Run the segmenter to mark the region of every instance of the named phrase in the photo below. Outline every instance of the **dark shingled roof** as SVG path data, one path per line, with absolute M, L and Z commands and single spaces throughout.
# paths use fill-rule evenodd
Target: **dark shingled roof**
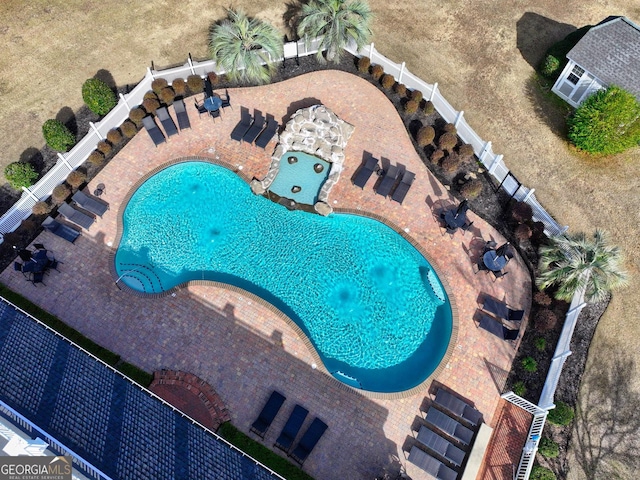
M 624 17 L 612 17 L 591 28 L 567 55 L 567 57 L 608 85 L 617 85 L 632 93 L 640 100 L 640 28 L 628 19 Z
M 0 399 L 8 405 L 113 479 L 175 479 L 272 480 L 278 478 L 256 462 L 124 377 L 0 299 Z

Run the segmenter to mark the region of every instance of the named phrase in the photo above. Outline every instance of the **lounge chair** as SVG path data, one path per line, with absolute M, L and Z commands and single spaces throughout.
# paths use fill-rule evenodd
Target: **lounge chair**
M 265 124 L 265 119 L 260 111 L 255 111 L 254 120 L 251 126 L 242 138 L 242 141 L 249 143 L 253 143 L 263 129 Z
M 231 139 L 238 141 L 242 141 L 243 137 L 247 132 L 251 126 L 252 118 L 247 108 L 245 107 L 241 107 L 241 119 L 239 123 L 235 126 L 230 135 Z
M 465 445 L 468 445 L 471 441 L 473 437 L 473 431 L 457 422 L 457 421 L 432 406 L 429 409 L 425 418 L 426 422 Z
M 475 427 L 482 419 L 482 414 L 477 410 L 462 400 L 443 389 L 438 389 L 434 402 L 437 405 L 442 407 L 456 415 L 456 416 L 465 420 Z
M 289 455 L 293 459 L 298 463 L 302 465 L 328 427 L 323 421 L 316 417 L 306 431 L 296 447 Z
M 83 192 L 79 190 L 72 196 L 72 200 L 80 207 L 92 213 L 101 217 L 109 209 L 109 205 L 88 196 Z
M 454 445 L 438 434 L 423 425 L 420 429 L 417 436 L 417 441 L 421 443 L 456 466 L 460 467 L 465 457 L 465 452 Z
M 414 445 L 411 450 L 408 459 L 412 463 L 420 468 L 429 474 L 434 478 L 440 480 L 456 480 L 458 473 L 454 470 L 448 467 L 441 462 Z
M 389 195 L 398 178 L 400 174 L 399 168 L 395 165 L 391 165 L 388 169 L 384 177 L 378 187 L 376 193 L 381 195 L 385 197 Z
M 68 220 L 86 229 L 89 229 L 91 225 L 95 222 L 94 218 L 80 211 L 75 209 L 70 205 L 66 203 L 62 203 L 58 208 L 58 212 L 64 217 Z
M 263 408 L 258 417 L 253 423 L 250 430 L 263 439 L 268 430 L 280 409 L 286 398 L 277 391 L 273 391 Z
M 147 116 L 142 119 L 143 125 L 154 143 L 156 147 L 160 144 L 166 142 L 164 135 L 158 127 L 154 120 L 152 116 Z
M 378 167 L 378 160 L 373 157 L 369 157 L 366 161 L 361 167 L 359 171 L 353 180 L 353 184 L 363 189 L 370 177 L 375 172 Z
M 399 184 L 394 191 L 391 199 L 401 204 L 402 204 L 415 178 L 415 174 L 406 170 Z
M 497 317 L 510 321 L 516 322 L 521 321 L 524 315 L 524 310 L 515 310 L 508 307 L 508 305 L 495 299 L 491 297 L 486 297 L 483 302 L 482 309 L 489 313 L 490 313 Z
M 519 329 L 510 329 L 497 320 L 487 315 L 481 315 L 479 327 L 487 331 L 504 340 L 510 341 L 517 340 L 519 333 Z
M 187 128 L 191 128 L 191 127 L 185 104 L 182 98 L 174 100 L 173 107 L 174 105 L 174 109 L 180 130 L 183 130 Z
M 290 449 L 309 411 L 300 405 L 296 405 L 293 410 L 274 445 L 282 450 L 287 451 Z
M 177 128 L 166 107 L 161 107 L 156 110 L 156 114 L 160 120 L 167 136 L 172 136 L 179 133 Z
M 268 119 L 266 128 L 260 133 L 258 137 L 255 141 L 255 146 L 265 149 L 270 141 L 274 136 L 279 126 L 278 123 L 272 116 L 268 115 Z
M 65 240 L 69 241 L 70 243 L 74 243 L 75 241 L 81 234 L 80 232 L 74 229 L 55 220 L 51 217 L 47 217 L 43 222 L 42 225 L 44 229 Z

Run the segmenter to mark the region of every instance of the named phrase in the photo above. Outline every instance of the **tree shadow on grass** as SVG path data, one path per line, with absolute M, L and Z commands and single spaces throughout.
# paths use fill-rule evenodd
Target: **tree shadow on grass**
M 600 345 L 599 351 L 607 353 L 598 357 L 586 370 L 579 400 L 571 445 L 571 449 L 578 465 L 588 480 L 607 478 L 633 478 L 629 476 L 633 471 L 640 472 L 640 438 L 637 434 L 640 430 L 640 393 L 631 389 L 629 380 L 637 373 L 634 360 L 611 344 Z
M 551 92 L 552 83 L 542 78 L 536 74 L 532 74 L 526 82 L 525 87 L 525 93 L 531 104 L 533 110 L 539 119 L 543 121 L 554 134 L 563 140 L 567 140 L 567 130 L 566 123 L 568 118 L 572 111 L 571 107 L 561 99 Z
M 550 46 L 566 37 L 570 33 L 576 30 L 576 27 L 572 25 L 558 22 L 533 12 L 525 12 L 516 24 L 517 36 L 517 47 L 525 60 L 531 66 L 536 69 L 544 57 L 545 53 Z

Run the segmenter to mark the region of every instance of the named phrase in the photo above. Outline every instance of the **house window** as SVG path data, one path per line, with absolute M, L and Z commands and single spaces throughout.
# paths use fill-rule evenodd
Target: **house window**
M 568 81 L 575 85 L 579 82 L 580 78 L 583 74 L 584 73 L 584 69 L 583 69 L 577 65 L 575 65 L 572 70 L 568 77 L 567 76 Z

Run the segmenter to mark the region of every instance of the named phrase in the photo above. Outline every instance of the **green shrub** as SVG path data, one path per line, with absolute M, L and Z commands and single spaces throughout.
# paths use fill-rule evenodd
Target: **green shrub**
M 435 107 L 433 103 L 430 101 L 426 101 L 423 110 L 424 114 L 428 116 L 428 115 L 432 115 L 435 111 Z
M 134 108 L 130 111 L 128 116 L 130 120 L 138 126 L 142 124 L 142 118 L 144 118 L 147 114 L 144 109 L 137 107 L 135 108 Z
M 537 364 L 536 360 L 532 357 L 530 356 L 526 356 L 528 357 L 523 358 L 521 362 L 522 368 L 526 371 L 532 373 L 536 372 L 537 370 Z
M 552 75 L 551 73 L 550 78 L 554 80 L 564 68 L 568 60 L 567 60 L 566 55 L 588 31 L 593 26 L 587 25 L 567 35 L 563 40 L 562 40 L 552 45 L 546 52 L 543 61 L 539 66 L 539 70 L 542 75 L 544 75 L 543 68 L 544 67 L 548 57 L 553 57 L 559 61 L 559 64 Z
M 533 296 L 533 302 L 540 306 L 547 307 L 551 305 L 552 301 L 551 297 L 545 292 L 543 291 L 537 291 Z
M 97 143 L 96 149 L 104 154 L 105 156 L 112 152 L 112 145 L 108 142 L 104 140 L 101 141 Z
M 558 401 L 555 408 L 549 411 L 547 419 L 551 424 L 560 426 L 564 426 L 568 425 L 573 421 L 575 413 L 573 409 L 568 405 L 562 401 Z
M 77 188 L 81 186 L 85 182 L 87 178 L 86 174 L 78 170 L 74 170 L 67 175 L 66 182 L 73 188 Z
M 55 186 L 52 192 L 51 197 L 54 204 L 58 205 L 64 202 L 68 198 L 71 193 L 70 188 L 65 184 L 62 184 Z
M 414 100 L 408 100 L 404 105 L 404 109 L 405 113 L 409 114 L 413 114 L 417 111 L 420 103 Z
M 609 155 L 619 153 L 638 145 L 640 141 L 640 104 L 633 94 L 615 86 L 611 86 L 605 90 L 601 90 L 591 95 L 581 104 L 568 121 L 568 138 L 576 147 L 589 153 L 605 154 Z
M 417 133 L 416 139 L 419 146 L 422 147 L 432 144 L 435 137 L 435 129 L 431 126 L 427 125 L 420 128 Z
M 415 101 L 419 104 L 422 101 L 423 97 L 423 93 L 419 90 L 412 90 L 410 94 L 410 98 Z
M 443 151 L 439 149 L 437 149 L 431 154 L 430 161 L 434 164 L 438 164 L 443 157 L 444 159 L 444 155 L 445 155 Z
M 460 167 L 461 162 L 461 158 L 454 152 L 452 152 L 443 159 L 441 163 L 442 168 L 447 174 L 451 174 L 457 171 Z
M 538 351 L 543 352 L 546 348 L 546 339 L 542 337 L 540 337 L 535 340 L 535 346 Z
M 521 397 L 525 395 L 527 390 L 526 387 L 525 383 L 522 381 L 518 381 L 514 383 L 512 387 L 512 391 L 517 395 Z
M 68 151 L 75 143 L 75 138 L 71 131 L 61 122 L 54 119 L 50 119 L 45 122 L 42 128 L 44 139 L 48 146 L 57 151 L 62 152 Z
M 171 105 L 173 102 L 175 98 L 175 91 L 170 87 L 165 87 L 160 93 L 159 97 L 162 103 L 166 105 Z
M 123 135 L 128 138 L 133 138 L 137 132 L 137 128 L 135 123 L 131 121 L 127 120 L 121 124 L 120 129 Z
M 187 86 L 190 92 L 193 94 L 201 93 L 204 88 L 204 82 L 202 78 L 198 75 L 190 75 L 187 79 Z
M 23 187 L 31 187 L 38 176 L 31 164 L 20 162 L 15 162 L 5 166 L 4 175 L 6 179 L 12 187 L 19 190 Z
M 384 73 L 384 68 L 380 65 L 374 65 L 371 69 L 371 74 L 373 79 L 377 81 L 381 78 Z
M 166 79 L 162 78 L 157 78 L 152 81 L 151 86 L 152 90 L 158 95 L 159 95 L 163 88 L 167 87 L 168 83 Z
M 110 130 L 107 134 L 106 138 L 111 144 L 116 145 L 120 143 L 123 139 L 123 137 L 119 129 L 115 128 Z
M 558 457 L 559 453 L 559 447 L 558 443 L 547 437 L 543 437 L 539 444 L 538 451 L 543 457 L 548 458 L 554 458 Z
M 482 193 L 483 187 L 482 181 L 476 178 L 469 181 L 462 185 L 460 189 L 460 192 L 464 198 L 471 200 L 475 199 Z
M 559 74 L 560 67 L 561 65 L 561 61 L 553 55 L 547 54 L 544 58 L 542 63 L 540 67 L 540 72 L 543 76 L 551 79 L 555 77 Z
M 172 83 L 172 87 L 174 91 L 176 96 L 184 96 L 186 93 L 186 84 L 185 80 L 181 78 L 176 78 Z
M 531 206 L 525 202 L 516 202 L 511 208 L 511 217 L 519 223 L 529 222 L 532 218 L 533 211 Z
M 514 231 L 514 235 L 519 242 L 522 242 L 528 240 L 532 235 L 532 231 L 528 224 L 518 224 Z
M 35 215 L 48 215 L 51 210 L 51 208 L 47 202 L 43 201 L 37 201 L 32 208 L 32 213 Z
M 94 150 L 89 156 L 87 159 L 88 163 L 94 166 L 99 166 L 103 164 L 105 160 L 105 157 L 103 153 L 96 150 Z
M 85 81 L 82 87 L 82 94 L 83 100 L 89 109 L 93 112 L 101 116 L 105 115 L 117 105 L 117 98 L 114 92 L 106 82 L 96 78 L 92 78 Z
M 449 133 L 443 133 L 438 140 L 438 144 L 439 148 L 443 150 L 452 151 L 455 146 L 456 146 L 457 142 L 457 138 L 455 134 Z
M 369 57 L 362 57 L 358 59 L 357 66 L 358 70 L 362 73 L 368 73 L 371 65 L 371 62 Z
M 399 95 L 402 97 L 405 96 L 407 89 L 405 85 L 400 83 L 397 83 L 394 87 L 394 91 Z
M 548 309 L 539 309 L 534 316 L 534 324 L 536 329 L 540 331 L 546 331 L 551 330 L 556 327 L 557 321 L 557 317 L 554 312 Z
M 150 98 L 143 101 L 142 106 L 147 113 L 152 114 L 160 107 L 160 104 L 158 100 L 152 99 Z
M 443 128 L 443 131 L 447 133 L 449 133 L 453 135 L 457 135 L 457 129 L 455 125 L 451 123 L 446 123 Z
M 473 157 L 474 153 L 473 146 L 469 144 L 462 144 L 458 149 L 458 154 L 464 159 L 468 159 L 472 157 Z
M 555 475 L 552 471 L 547 468 L 538 465 L 534 465 L 532 469 L 529 479 L 532 480 L 557 480 Z
M 387 90 L 391 89 L 394 86 L 395 82 L 395 78 L 390 74 L 384 74 L 382 77 L 380 82 L 383 88 Z

